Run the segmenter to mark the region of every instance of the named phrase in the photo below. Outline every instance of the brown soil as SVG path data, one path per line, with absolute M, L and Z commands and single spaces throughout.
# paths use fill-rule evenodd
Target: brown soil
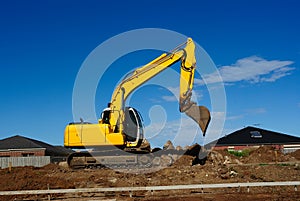
M 298 150 L 296 151 L 291 153 L 290 155 L 298 160 L 300 160 L 300 150 Z
M 295 158 L 289 154 L 284 154 L 280 151 L 275 149 L 274 147 L 263 146 L 251 152 L 250 153 L 249 157 L 245 158 L 244 162 L 247 163 L 261 163 L 280 162 L 284 162 L 291 161 L 295 160 Z
M 171 166 L 151 173 L 138 174 L 124 173 L 108 169 L 94 169 L 74 170 L 54 164 L 50 164 L 41 168 L 28 167 L 12 168 L 11 172 L 7 169 L 0 170 L 0 191 L 19 190 L 56 189 L 98 187 L 149 186 L 162 185 L 191 184 L 221 183 L 234 182 L 251 182 L 274 181 L 300 181 L 299 151 L 290 154 L 284 155 L 270 147 L 262 147 L 251 152 L 248 157 L 237 157 L 232 155 L 225 151 L 214 151 L 209 154 L 208 159 L 205 165 L 198 165 L 190 166 L 194 157 L 188 156 L 183 156 Z M 242 194 L 238 194 L 236 190 L 225 189 L 212 190 L 200 195 L 195 192 L 191 194 L 191 191 L 186 192 L 182 192 L 174 198 L 175 192 L 157 192 L 156 196 L 152 197 L 144 193 L 140 196 L 130 199 L 125 198 L 118 194 L 113 195 L 113 197 L 121 197 L 121 200 L 213 200 L 229 200 L 234 198 L 234 200 L 266 200 L 300 200 L 300 192 L 295 192 L 293 187 L 271 188 L 254 188 L 255 193 Z M 29 199 L 37 199 L 37 197 L 23 196 L 0 196 L 0 200 L 12 200 L 16 198 Z M 64 195 L 52 195 L 55 197 Z M 85 200 L 80 198 L 79 200 Z

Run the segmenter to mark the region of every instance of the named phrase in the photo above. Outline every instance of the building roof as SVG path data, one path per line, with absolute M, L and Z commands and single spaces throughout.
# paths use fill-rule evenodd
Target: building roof
M 0 140 L 0 150 L 9 149 L 21 149 L 40 148 L 46 148 L 45 155 L 52 156 L 65 156 L 72 152 L 72 151 L 61 146 L 53 146 L 44 142 L 21 136 L 18 135 Z
M 234 146 L 255 145 L 273 145 L 294 144 L 300 144 L 300 138 L 298 137 L 276 132 L 250 126 L 236 131 L 230 134 L 223 137 L 218 140 L 211 143 L 209 144 L 215 144 L 215 146 Z

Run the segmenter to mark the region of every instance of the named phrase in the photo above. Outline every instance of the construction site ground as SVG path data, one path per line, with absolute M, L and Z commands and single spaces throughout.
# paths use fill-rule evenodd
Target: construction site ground
M 205 165 L 191 165 L 193 158 L 190 156 L 183 156 L 179 159 L 171 166 L 157 171 L 149 172 L 137 171 L 130 173 L 108 169 L 87 169 L 73 170 L 67 167 L 56 164 L 50 164 L 41 168 L 27 167 L 17 167 L 10 169 L 4 169 L 0 170 L 0 191 L 29 190 L 64 189 L 114 187 L 158 186 L 186 184 L 201 184 L 224 183 L 251 182 L 300 181 L 300 150 L 288 154 L 284 154 L 271 147 L 264 146 L 250 152 L 243 156 L 236 156 L 225 151 L 213 151 L 209 153 L 208 158 Z M 235 188 L 205 189 L 166 191 L 144 192 L 133 192 L 131 197 L 128 192 L 90 193 L 43 195 L 36 195 L 0 196 L 0 200 L 80 200 L 124 200 L 128 201 L 135 200 L 170 200 L 185 200 L 189 201 L 200 200 L 206 201 L 211 200 L 237 200 L 300 200 L 300 186 L 296 187 L 292 186 L 283 186 L 279 187 L 253 187 L 250 189 L 243 188 L 239 189 Z

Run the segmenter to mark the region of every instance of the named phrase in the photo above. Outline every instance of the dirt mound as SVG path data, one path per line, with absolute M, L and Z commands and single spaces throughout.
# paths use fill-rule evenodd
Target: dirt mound
M 300 149 L 294 152 L 290 153 L 291 156 L 298 160 L 300 160 Z
M 19 190 L 42 189 L 46 189 L 49 187 L 57 189 L 66 188 L 74 188 L 75 186 L 67 181 L 69 179 L 62 177 L 54 177 L 50 176 L 51 173 L 58 172 L 64 172 L 58 165 L 51 164 L 42 168 L 26 167 L 20 167 L 12 168 L 11 172 L 7 169 L 0 171 L 0 178 L 1 176 L 0 185 L 0 190 L 14 190 L 18 189 Z M 7 182 L 12 181 L 14 182 Z
M 188 166 L 192 166 L 193 161 L 195 157 L 187 155 L 181 155 L 183 156 L 178 156 L 178 157 L 174 162 L 172 166 L 175 167 L 181 167 Z
M 250 152 L 249 156 L 245 158 L 244 162 L 247 163 L 264 163 L 281 162 L 285 162 L 290 161 L 290 157 L 288 155 L 284 155 L 281 151 L 271 146 L 262 146 L 257 149 L 253 151 Z
M 219 150 L 215 151 L 211 151 L 208 156 L 208 161 L 209 161 L 215 165 L 219 165 L 236 164 L 240 164 L 244 163 L 242 161 L 243 158 L 242 157 L 238 157 L 234 155 L 229 153 L 228 151 L 224 150 Z

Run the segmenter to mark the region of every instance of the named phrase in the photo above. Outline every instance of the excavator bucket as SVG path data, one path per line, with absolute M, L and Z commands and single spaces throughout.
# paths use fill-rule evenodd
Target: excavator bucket
M 202 106 L 192 105 L 189 109 L 185 111 L 185 114 L 194 120 L 200 127 L 203 133 L 203 136 L 205 136 L 207 128 L 211 119 L 209 110 L 204 106 Z

